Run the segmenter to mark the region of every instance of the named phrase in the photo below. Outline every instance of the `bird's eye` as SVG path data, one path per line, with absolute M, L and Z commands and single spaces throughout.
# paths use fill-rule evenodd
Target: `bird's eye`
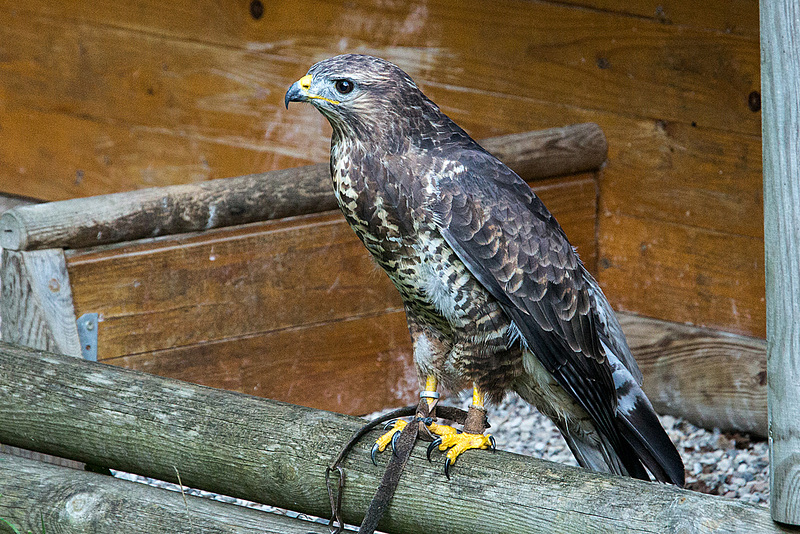
M 335 88 L 338 93 L 343 94 L 347 94 L 351 92 L 354 88 L 354 84 L 351 80 L 341 79 L 335 81 Z

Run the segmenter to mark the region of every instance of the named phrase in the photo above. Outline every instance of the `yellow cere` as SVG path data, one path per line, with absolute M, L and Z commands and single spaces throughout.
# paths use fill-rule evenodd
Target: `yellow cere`
M 312 75 L 308 74 L 301 78 L 298 82 L 301 88 L 307 93 L 308 98 L 313 99 L 318 99 L 323 100 L 336 105 L 340 104 L 340 101 L 333 100 L 325 97 L 308 93 L 310 89 L 311 84 L 312 80 Z

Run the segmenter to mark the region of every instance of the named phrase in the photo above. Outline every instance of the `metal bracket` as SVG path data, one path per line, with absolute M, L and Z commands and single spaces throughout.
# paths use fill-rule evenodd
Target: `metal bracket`
M 97 361 L 98 327 L 98 313 L 86 313 L 77 319 L 77 324 L 78 336 L 80 341 L 82 357 L 86 360 L 93 361 Z

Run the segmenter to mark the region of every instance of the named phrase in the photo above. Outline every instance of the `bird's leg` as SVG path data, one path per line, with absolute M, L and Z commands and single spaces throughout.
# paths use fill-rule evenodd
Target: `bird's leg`
M 378 452 L 383 452 L 390 443 L 393 450 L 395 441 L 400 435 L 402 431 L 408 423 L 403 420 L 399 419 L 394 421 L 390 421 L 385 428 L 389 430 L 377 439 L 372 449 L 371 454 L 373 463 L 377 463 L 375 458 Z M 438 382 L 435 376 L 429 375 L 426 379 L 425 389 L 420 394 L 420 398 L 426 400 L 428 405 L 428 412 L 431 413 L 438 401 L 439 395 L 437 391 Z
M 473 385 L 473 403 L 469 408 L 462 432 L 457 431 L 451 427 L 433 423 L 427 427 L 431 432 L 440 436 L 428 447 L 428 456 L 430 460 L 430 453 L 436 448 L 442 451 L 449 449 L 446 456 L 444 471 L 449 479 L 449 469 L 456 461 L 457 457 L 465 451 L 471 449 L 488 449 L 495 450 L 495 439 L 490 435 L 482 434 L 486 428 L 486 410 L 484 406 L 484 395 L 480 390 L 477 385 Z

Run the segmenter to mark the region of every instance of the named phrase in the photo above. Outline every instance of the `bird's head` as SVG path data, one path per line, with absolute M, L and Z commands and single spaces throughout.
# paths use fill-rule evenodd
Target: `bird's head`
M 324 60 L 311 67 L 308 73 L 290 87 L 285 96 L 286 107 L 291 102 L 308 102 L 315 106 L 330 122 L 336 132 L 346 134 L 369 134 L 393 124 L 415 110 L 426 108 L 439 109 L 424 96 L 410 77 L 398 67 L 382 59 L 365 55 L 347 54 Z

